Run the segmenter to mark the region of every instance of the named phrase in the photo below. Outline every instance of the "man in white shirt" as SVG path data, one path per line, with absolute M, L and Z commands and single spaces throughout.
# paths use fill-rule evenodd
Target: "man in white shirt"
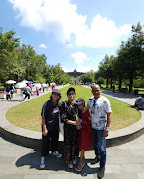
M 87 108 L 91 110 L 91 120 L 92 126 L 93 144 L 94 148 L 96 157 L 91 161 L 91 164 L 94 164 L 100 162 L 100 167 L 98 173 L 98 178 L 103 178 L 104 176 L 106 160 L 106 138 L 108 135 L 109 128 L 111 120 L 111 112 L 112 112 L 109 100 L 106 97 L 102 96 L 101 95 L 101 90 L 99 85 L 92 85 L 91 89 L 92 91 L 93 97 L 91 97 L 88 101 Z

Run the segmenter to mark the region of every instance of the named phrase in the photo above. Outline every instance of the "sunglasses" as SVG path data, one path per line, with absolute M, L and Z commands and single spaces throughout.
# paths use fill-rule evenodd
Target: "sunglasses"
M 68 93 L 68 95 L 74 95 L 76 93 Z

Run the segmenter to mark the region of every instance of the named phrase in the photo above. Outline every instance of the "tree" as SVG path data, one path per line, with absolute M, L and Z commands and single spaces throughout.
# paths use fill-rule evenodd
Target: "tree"
M 100 62 L 99 69 L 97 75 L 95 77 L 95 81 L 97 77 L 98 74 L 98 76 L 103 78 L 106 79 L 106 87 L 108 88 L 109 81 L 110 79 L 111 88 L 112 86 L 114 74 L 113 76 L 113 66 L 114 56 L 110 56 L 110 58 L 107 54 L 104 59 Z
M 4 34 L 1 27 L 0 30 L 0 79 L 3 84 L 4 82 L 12 77 L 12 71 L 11 71 L 13 67 L 13 64 L 16 62 L 17 58 L 15 51 L 15 48 L 19 46 L 19 38 L 14 38 L 15 33 L 14 31 L 10 31 L 5 33 Z
M 123 68 L 122 72 L 124 72 L 124 78 L 129 80 L 129 91 L 131 92 L 133 84 L 133 80 L 143 72 L 144 62 L 143 52 L 144 38 L 144 34 L 142 30 L 142 27 L 139 22 L 137 25 L 138 26 L 132 26 L 132 37 L 129 38 L 125 43 L 123 42 L 119 50 L 118 51 L 118 60 L 119 60 L 117 64 L 119 64 L 121 68 Z
M 95 72 L 91 71 L 89 72 L 88 72 L 80 76 L 79 77 L 79 81 L 85 84 L 88 83 L 94 83 L 94 78 Z

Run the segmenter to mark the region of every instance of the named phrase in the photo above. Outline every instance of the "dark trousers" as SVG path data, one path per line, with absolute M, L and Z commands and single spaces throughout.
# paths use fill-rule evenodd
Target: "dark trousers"
M 11 99 L 10 94 L 8 94 L 7 96 L 6 94 L 6 98 L 7 100 Z
M 49 129 L 47 136 L 43 136 L 42 134 L 42 152 L 41 150 L 42 156 L 45 156 L 49 154 L 50 147 L 51 145 L 51 151 L 53 152 L 58 150 L 58 142 L 59 134 L 59 130 L 52 130 L 50 131 Z
M 24 100 L 25 99 L 28 97 L 29 100 L 30 98 L 30 94 L 25 94 Z

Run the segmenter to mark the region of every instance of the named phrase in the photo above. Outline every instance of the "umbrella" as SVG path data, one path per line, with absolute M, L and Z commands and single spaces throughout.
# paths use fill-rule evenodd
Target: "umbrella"
M 34 83 L 32 81 L 28 81 L 29 85 L 30 84 Z
M 55 86 L 55 85 L 54 81 L 53 83 L 50 83 L 50 86 Z
M 28 81 L 26 80 L 21 81 L 24 83 L 28 83 Z
M 43 87 L 47 87 L 47 84 L 43 83 L 42 86 Z
M 9 84 L 13 84 L 17 82 L 13 80 L 9 80 L 4 83 Z
M 36 82 L 35 87 L 40 88 L 41 88 L 41 84 L 39 83 L 37 83 Z
M 27 86 L 26 83 L 22 82 L 20 82 L 16 84 L 15 87 L 16 88 L 23 88 Z

